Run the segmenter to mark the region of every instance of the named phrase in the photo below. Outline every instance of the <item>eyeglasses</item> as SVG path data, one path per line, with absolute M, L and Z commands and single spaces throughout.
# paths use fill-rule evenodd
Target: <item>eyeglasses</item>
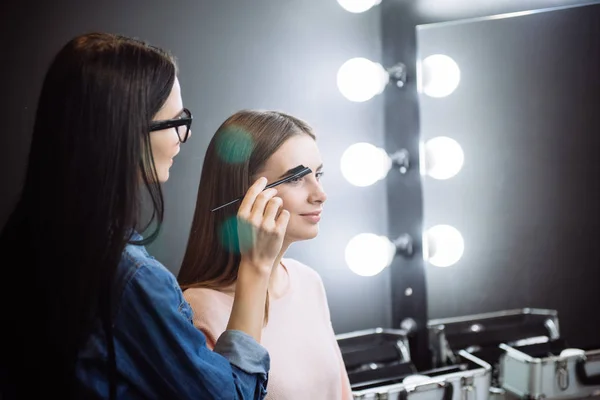
M 191 112 L 186 108 L 184 108 L 181 114 L 178 118 L 158 121 L 152 121 L 150 124 L 150 131 L 157 131 L 172 128 L 176 128 L 177 134 L 180 142 L 185 143 L 189 136 L 191 126 L 193 119 Z

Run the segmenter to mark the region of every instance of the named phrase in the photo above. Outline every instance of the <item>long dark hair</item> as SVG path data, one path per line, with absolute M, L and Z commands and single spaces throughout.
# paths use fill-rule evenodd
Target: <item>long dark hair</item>
M 90 33 L 73 38 L 58 53 L 46 74 L 38 104 L 26 176 L 21 196 L 0 237 L 0 254 L 3 258 L 3 309 L 9 320 L 10 331 L 3 349 L 16 348 L 16 357 L 2 353 L 2 382 L 6 395 L 25 394 L 29 396 L 32 390 L 41 390 L 45 397 L 58 393 L 62 399 L 73 396 L 75 369 L 78 352 L 87 340 L 96 321 L 101 320 L 106 333 L 114 383 L 114 348 L 112 343 L 111 286 L 122 253 L 134 230 L 144 230 L 154 221 L 157 228 L 139 245 L 155 239 L 163 217 L 163 198 L 153 161 L 149 138 L 149 123 L 165 102 L 172 89 L 177 71 L 174 59 L 166 52 L 136 39 L 104 33 Z M 140 222 L 141 198 L 144 187 L 149 195 L 153 215 L 144 227 Z M 6 290 L 10 286 L 21 288 L 20 294 L 8 304 Z M 28 386 L 17 386 L 20 377 L 27 377 Z M 18 393 L 11 393 L 9 385 Z M 4 261 L 14 259 L 11 265 Z
M 315 140 L 315 135 L 312 129 L 305 121 L 282 112 L 255 110 L 242 110 L 229 117 L 218 129 L 208 146 L 203 165 L 194 215 L 185 255 L 178 276 L 178 281 L 183 290 L 195 287 L 221 289 L 231 285 L 237 280 L 238 268 L 241 260 L 235 218 L 240 204 L 225 207 L 214 212 L 210 210 L 239 196 L 247 191 L 270 156 L 287 140 L 295 135 L 306 134 Z M 268 318 L 268 298 L 265 312 L 265 322 Z

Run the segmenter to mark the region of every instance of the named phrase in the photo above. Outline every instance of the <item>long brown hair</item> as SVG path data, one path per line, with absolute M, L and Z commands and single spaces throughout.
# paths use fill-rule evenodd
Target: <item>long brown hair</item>
M 315 135 L 312 129 L 306 122 L 282 112 L 272 111 L 242 110 L 232 115 L 220 126 L 210 142 L 205 157 L 198 192 L 196 206 L 186 251 L 177 279 L 183 290 L 190 288 L 209 288 L 218 290 L 229 286 L 236 282 L 239 264 L 241 260 L 237 232 L 236 219 L 239 203 L 211 212 L 212 208 L 225 203 L 244 194 L 254 181 L 268 159 L 287 139 L 299 134 L 306 134 L 315 139 Z M 266 317 L 268 310 L 268 298 L 267 296 Z

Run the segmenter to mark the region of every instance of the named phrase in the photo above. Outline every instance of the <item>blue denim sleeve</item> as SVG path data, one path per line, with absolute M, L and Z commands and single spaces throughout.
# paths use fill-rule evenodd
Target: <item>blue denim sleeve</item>
M 133 384 L 149 398 L 206 399 L 264 399 L 270 364 L 268 352 L 251 337 L 239 331 L 228 331 L 220 337 L 213 352 L 206 347 L 206 339 L 202 332 L 193 326 L 190 306 L 185 300 L 173 274 L 161 265 L 139 266 L 124 289 L 119 309 L 115 319 L 115 346 L 119 348 L 118 372 L 130 375 L 123 378 Z
M 227 330 L 219 337 L 214 347 L 214 351 L 222 355 L 228 359 L 230 363 L 251 374 L 257 374 L 264 372 L 264 360 L 266 349 L 255 341 L 256 340 L 249 335 L 241 331 L 235 330 Z

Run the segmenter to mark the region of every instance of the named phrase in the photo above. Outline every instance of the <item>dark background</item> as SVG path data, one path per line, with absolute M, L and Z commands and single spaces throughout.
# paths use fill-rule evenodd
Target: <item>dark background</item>
M 309 265 L 321 274 L 328 294 L 334 328 L 337 333 L 380 326 L 396 326 L 405 315 L 422 322 L 428 314 L 433 318 L 527 306 L 558 308 L 564 334 L 581 344 L 594 341 L 598 323 L 598 252 L 593 249 L 598 223 L 597 190 L 598 74 L 598 7 L 541 15 L 420 30 L 418 47 L 416 25 L 585 2 L 500 0 L 485 2 L 462 0 L 383 0 L 381 5 L 363 14 L 349 14 L 333 0 L 185 0 L 177 1 L 139 0 L 98 2 L 65 0 L 52 2 L 3 2 L 1 7 L 2 103 L 0 226 L 4 223 L 18 194 L 25 167 L 36 104 L 43 76 L 52 56 L 71 36 L 96 29 L 140 37 L 172 51 L 179 59 L 184 102 L 194 113 L 193 137 L 181 150 L 166 186 L 166 221 L 162 236 L 149 250 L 175 274 L 179 269 L 194 208 L 203 155 L 211 135 L 225 118 L 240 108 L 270 108 L 284 110 L 305 119 L 315 127 L 325 163 L 324 183 L 329 196 L 319 238 L 293 246 L 287 254 Z M 416 167 L 406 175 L 390 173 L 387 179 L 367 188 L 353 187 L 343 179 L 339 167 L 340 156 L 349 144 L 364 140 L 392 151 L 406 147 L 416 156 L 422 127 L 422 136 L 443 134 L 457 138 L 465 151 L 465 168 L 456 178 L 441 183 L 421 178 Z M 419 248 L 414 259 L 397 258 L 389 269 L 372 278 L 355 276 L 344 264 L 344 247 L 351 237 L 364 231 L 395 237 L 406 231 L 418 240 L 425 225 L 444 222 L 456 226 L 465 237 L 465 257 L 455 266 L 443 270 L 422 263 Z M 361 56 L 390 65 L 402 60 L 409 68 L 409 84 L 401 91 L 389 86 L 384 94 L 364 103 L 351 103 L 341 96 L 336 87 L 336 71 L 346 59 Z M 417 54 L 434 50 L 449 54 L 458 61 L 462 74 L 461 85 L 452 96 L 440 101 L 419 98 L 414 83 Z M 404 296 L 407 286 L 413 288 L 413 296 Z M 4 268 L 18 268 L 2 260 Z
M 347 267 L 344 260 L 344 246 L 352 236 L 363 231 L 387 233 L 387 215 L 384 183 L 367 189 L 355 188 L 343 179 L 339 166 L 340 157 L 347 146 L 358 141 L 369 141 L 383 147 L 383 97 L 362 104 L 349 102 L 339 92 L 336 85 L 337 69 L 349 58 L 359 55 L 374 59 L 381 59 L 380 12 L 352 16 L 334 1 L 312 0 L 305 1 L 289 0 L 117 0 L 102 1 L 61 0 L 49 2 L 2 3 L 2 50 L 2 125 L 0 168 L 3 180 L 0 208 L 0 226 L 4 222 L 17 195 L 24 171 L 37 99 L 45 71 L 52 57 L 65 42 L 75 35 L 92 30 L 108 31 L 142 38 L 171 50 L 179 60 L 183 101 L 194 114 L 193 136 L 183 147 L 172 168 L 170 178 L 164 187 L 166 206 L 164 231 L 158 240 L 148 250 L 174 273 L 178 272 L 184 252 L 195 205 L 203 158 L 208 142 L 220 124 L 231 114 L 243 108 L 263 108 L 283 110 L 306 120 L 315 127 L 325 166 L 324 186 L 329 196 L 321 224 L 321 234 L 313 241 L 295 244 L 287 254 L 312 267 L 322 276 L 328 295 L 335 329 L 340 332 L 373 326 L 388 325 L 390 320 L 389 271 L 368 280 L 355 275 Z

